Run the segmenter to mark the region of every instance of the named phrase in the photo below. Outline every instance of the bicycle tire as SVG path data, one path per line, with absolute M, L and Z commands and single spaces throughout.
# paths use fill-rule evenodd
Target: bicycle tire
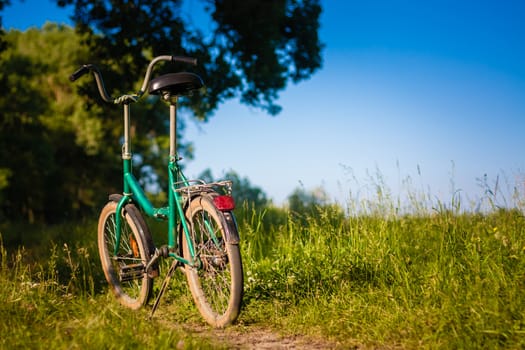
M 243 288 L 243 273 L 242 264 L 238 241 L 233 243 L 228 242 L 226 230 L 238 230 L 233 223 L 229 225 L 223 212 L 217 210 L 210 195 L 201 195 L 192 199 L 186 211 L 186 218 L 189 225 L 192 243 L 200 266 L 193 267 L 185 265 L 185 271 L 192 296 L 201 314 L 210 325 L 217 328 L 222 328 L 234 322 L 239 314 L 242 300 Z M 182 232 L 183 254 L 187 259 L 191 259 L 186 235 Z M 216 235 L 216 243 L 212 240 L 210 231 Z
M 106 279 L 112 291 L 121 304 L 135 310 L 147 304 L 150 297 L 153 284 L 153 280 L 144 269 L 153 251 L 153 242 L 148 228 L 139 210 L 132 204 L 125 205 L 121 219 L 121 236 L 118 254 L 113 254 L 116 242 L 116 215 L 117 202 L 111 200 L 103 208 L 99 217 L 98 230 L 98 245 L 100 258 Z

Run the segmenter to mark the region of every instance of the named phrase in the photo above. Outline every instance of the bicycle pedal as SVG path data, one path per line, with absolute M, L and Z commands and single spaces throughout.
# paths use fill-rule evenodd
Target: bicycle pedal
M 121 267 L 119 275 L 121 283 L 122 282 L 126 282 L 145 277 L 144 276 L 145 270 L 144 266 L 141 262 L 140 264 L 135 264 L 125 265 Z

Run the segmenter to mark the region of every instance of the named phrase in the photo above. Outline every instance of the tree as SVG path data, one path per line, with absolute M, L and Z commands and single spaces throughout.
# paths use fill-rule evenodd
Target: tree
M 2 52 L 5 48 L 5 41 L 3 40 L 3 36 L 5 35 L 2 24 L 2 18 L 0 15 L 0 52 Z M 5 6 L 10 4 L 9 0 L 0 0 L 0 12 L 2 11 Z
M 276 103 L 278 92 L 283 90 L 289 81 L 298 82 L 307 78 L 322 66 L 321 54 L 322 46 L 318 37 L 319 19 L 321 8 L 318 0 L 275 0 L 271 1 L 249 0 L 226 0 L 204 1 L 206 11 L 215 25 L 211 33 L 203 33 L 181 16 L 182 0 L 56 0 L 59 6 L 73 6 L 73 19 L 79 32 L 87 35 L 86 41 L 90 49 L 90 60 L 112 67 L 112 71 L 118 78 L 121 88 L 131 90 L 143 73 L 147 62 L 153 55 L 170 54 L 193 56 L 199 59 L 200 64 L 197 70 L 206 83 L 206 94 L 190 100 L 189 104 L 197 117 L 204 119 L 216 109 L 219 103 L 229 98 L 240 96 L 242 103 L 262 108 L 273 115 L 281 110 Z
M 252 205 L 256 208 L 261 208 L 268 205 L 270 202 L 265 193 L 260 187 L 253 185 L 247 177 L 242 178 L 239 174 L 232 170 L 229 170 L 220 180 L 230 180 L 233 184 L 233 196 L 238 207 L 246 203 Z M 214 178 L 210 169 L 207 169 L 199 175 L 199 178 L 209 183 L 218 180 Z
M 295 83 L 307 78 L 321 67 L 321 45 L 317 33 L 321 8 L 317 0 L 280 0 L 271 2 L 219 0 L 202 2 L 215 25 L 209 34 L 195 29 L 181 14 L 182 0 L 55 0 L 59 6 L 72 6 L 75 29 L 49 24 L 41 30 L 11 31 L 2 36 L 7 44 L 0 53 L 0 87 L 9 93 L 0 96 L 1 119 L 0 126 L 0 215 L 12 219 L 55 221 L 93 211 L 108 192 L 120 191 L 120 163 L 121 111 L 114 106 L 102 103 L 92 79 L 84 78 L 74 86 L 66 79 L 80 64 L 95 63 L 100 67 L 110 94 L 115 96 L 139 90 L 148 60 L 163 53 L 198 57 L 200 64 L 195 70 L 206 82 L 206 92 L 183 100 L 182 106 L 188 108 L 199 119 L 206 120 L 223 100 L 239 96 L 242 102 L 276 114 L 280 108 L 276 103 L 279 94 L 290 81 Z M 164 189 L 167 179 L 162 177 L 167 150 L 167 125 L 164 107 L 158 98 L 147 98 L 144 103 L 132 105 L 132 127 L 134 167 L 143 184 L 154 182 Z M 179 153 L 190 159 L 192 144 L 179 142 Z M 189 68 L 164 64 L 154 74 Z M 9 1 L 0 0 L 0 11 Z
M 77 55 L 82 56 L 88 51 L 80 45 L 80 39 L 71 28 L 48 24 L 40 30 L 32 29 L 25 32 L 11 31 L 6 34 L 7 49 L 0 54 L 0 80 L 8 93 L 0 97 L 0 181 L 0 213 L 11 219 L 25 219 L 31 221 L 57 221 L 93 208 L 107 192 L 108 183 L 118 184 L 118 144 L 101 152 L 101 148 L 106 146 L 103 141 L 113 130 L 105 130 L 102 126 L 102 121 L 84 109 L 84 101 L 75 94 L 67 78 L 76 65 Z
M 343 222 L 345 217 L 344 210 L 339 204 L 330 202 L 328 195 L 323 187 L 318 187 L 308 191 L 301 187 L 294 190 L 288 197 L 288 202 L 289 210 L 293 218 L 303 225 L 305 227 L 312 224 L 319 225 L 324 225 L 328 227 L 338 227 Z
M 153 56 L 168 54 L 196 57 L 200 63 L 196 68 L 165 64 L 156 74 L 168 71 L 194 69 L 204 80 L 206 87 L 205 92 L 196 94 L 182 100 L 179 105 L 189 108 L 198 119 L 206 121 L 220 103 L 229 98 L 239 97 L 243 103 L 261 108 L 275 116 L 281 109 L 276 103 L 278 92 L 284 89 L 289 81 L 296 83 L 307 78 L 321 67 L 321 44 L 318 35 L 320 8 L 319 0 L 281 0 L 271 1 L 245 0 L 233 0 L 201 1 L 214 26 L 210 33 L 205 33 L 198 29 L 182 15 L 183 0 L 55 0 L 59 6 L 72 6 L 76 29 L 89 49 L 89 54 L 77 63 L 95 62 L 103 69 L 105 79 L 112 95 L 138 90 L 147 64 Z M 167 181 L 162 164 L 165 158 L 166 130 L 165 114 L 160 113 L 159 104 L 149 103 L 133 112 L 133 126 L 136 132 L 134 153 L 138 154 L 140 163 L 135 164 L 141 174 L 142 181 L 158 181 L 161 188 L 165 188 Z M 84 95 L 88 106 L 95 105 L 99 100 L 92 81 L 85 81 L 80 85 L 79 92 Z M 192 144 L 181 142 L 178 152 L 191 159 Z M 100 119 L 111 113 L 117 121 L 120 117 L 106 109 Z
M 307 191 L 303 188 L 297 188 L 288 196 L 289 208 L 291 212 L 297 213 L 303 215 L 308 215 L 315 214 L 318 208 L 328 205 L 328 196 L 323 188 L 319 187 L 311 191 Z

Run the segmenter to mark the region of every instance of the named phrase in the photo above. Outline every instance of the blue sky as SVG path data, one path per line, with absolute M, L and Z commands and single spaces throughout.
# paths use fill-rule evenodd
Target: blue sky
M 459 191 L 463 199 L 475 201 L 483 192 L 477 180 L 486 174 L 492 187 L 499 175 L 499 189 L 523 188 L 525 179 L 525 35 L 525 1 L 346 1 L 323 0 L 320 35 L 325 44 L 323 68 L 307 81 L 290 85 L 280 96 L 279 103 L 284 109 L 278 116 L 272 117 L 233 101 L 226 102 L 207 124 L 188 123 L 187 138 L 195 143 L 195 159 L 187 165 L 188 175 L 193 176 L 210 167 L 217 178 L 232 169 L 264 190 L 279 205 L 296 187 L 308 190 L 322 186 L 332 199 L 344 204 L 352 196 L 366 197 L 373 194 L 378 170 L 381 178 L 395 196 L 406 193 L 405 182 L 410 178 L 412 189 L 423 191 L 444 201 L 450 201 L 453 191 Z M 29 26 L 41 26 L 46 20 L 67 22 L 67 12 L 46 1 L 27 0 L 4 9 L 3 28 L 25 29 Z

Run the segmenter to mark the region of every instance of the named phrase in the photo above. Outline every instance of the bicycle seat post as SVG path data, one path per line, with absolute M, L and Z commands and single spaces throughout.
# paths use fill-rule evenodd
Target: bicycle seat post
M 127 102 L 123 104 L 124 110 L 124 140 L 122 150 L 122 159 L 124 160 L 128 160 L 132 158 L 130 142 L 130 106 Z
M 162 75 L 152 80 L 149 85 L 149 93 L 160 95 L 162 99 L 168 102 L 170 106 L 170 144 L 169 157 L 170 161 L 176 161 L 177 145 L 176 125 L 177 121 L 176 119 L 178 96 L 187 94 L 194 90 L 200 89 L 203 85 L 202 79 L 196 74 L 184 72 L 173 73 Z M 186 59 L 179 59 L 177 60 L 194 64 L 195 64 L 194 60 L 187 61 Z
M 170 105 L 170 142 L 169 157 L 170 161 L 176 161 L 177 143 L 176 127 L 177 117 L 177 100 L 178 100 L 177 96 L 167 96 L 167 100 L 169 101 Z

